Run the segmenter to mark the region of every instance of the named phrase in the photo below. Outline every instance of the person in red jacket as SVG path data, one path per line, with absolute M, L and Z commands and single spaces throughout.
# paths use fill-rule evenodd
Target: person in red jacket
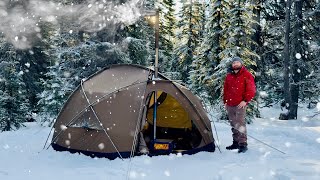
M 238 153 L 243 153 L 247 151 L 247 132 L 245 118 L 246 112 L 246 108 L 248 104 L 254 97 L 256 92 L 256 88 L 253 76 L 245 67 L 240 57 L 233 57 L 231 66 L 228 70 L 228 73 L 225 79 L 223 93 L 223 101 L 225 105 L 230 123 L 232 128 L 233 144 L 225 148 L 229 150 L 238 149 Z

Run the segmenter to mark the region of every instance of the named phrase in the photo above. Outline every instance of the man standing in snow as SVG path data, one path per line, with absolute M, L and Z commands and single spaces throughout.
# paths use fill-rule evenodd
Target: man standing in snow
M 228 73 L 225 79 L 224 86 L 223 101 L 225 105 L 230 123 L 232 128 L 233 138 L 233 144 L 225 148 L 229 150 L 238 149 L 238 153 L 243 153 L 247 151 L 247 133 L 246 124 L 245 120 L 246 108 L 248 104 L 254 97 L 256 92 L 256 88 L 253 76 L 243 65 L 243 60 L 239 57 L 233 57 L 231 66 L 228 70 Z

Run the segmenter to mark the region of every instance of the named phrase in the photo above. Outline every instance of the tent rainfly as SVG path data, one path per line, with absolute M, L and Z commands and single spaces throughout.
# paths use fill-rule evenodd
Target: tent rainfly
M 79 152 L 94 157 L 106 157 L 110 159 L 121 158 L 126 158 L 142 154 L 154 155 L 174 153 L 193 154 L 202 151 L 214 152 L 215 148 L 214 139 L 212 133 L 211 124 L 199 98 L 181 84 L 172 81 L 161 75 L 156 79 L 152 77 L 153 70 L 136 65 L 114 65 L 98 72 L 82 82 L 74 91 L 70 96 L 64 105 L 59 114 L 54 125 L 54 132 L 51 143 L 52 147 L 58 151 L 62 151 Z

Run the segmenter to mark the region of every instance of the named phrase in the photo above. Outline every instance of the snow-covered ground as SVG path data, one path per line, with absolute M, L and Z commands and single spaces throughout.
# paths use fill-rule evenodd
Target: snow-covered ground
M 235 151 L 228 151 L 224 148 L 231 143 L 231 133 L 230 128 L 227 124 L 220 122 L 215 122 L 220 142 L 221 153 L 218 149 L 214 153 L 204 152 L 198 153 L 194 155 L 175 155 L 151 157 L 145 156 L 141 156 L 123 160 L 119 159 L 114 160 L 110 160 L 103 158 L 91 158 L 87 156 L 78 154 L 71 154 L 67 152 L 57 152 L 50 148 L 47 150 L 42 150 L 44 144 L 51 128 L 42 127 L 35 123 L 26 124 L 27 126 L 17 131 L 0 133 L 0 180 L 112 180 L 138 179 L 155 180 L 162 180 L 167 179 L 176 180 L 180 179 L 189 180 L 237 180 L 243 179 L 270 180 L 274 179 L 285 180 L 320 180 L 320 115 L 310 118 L 307 117 L 320 109 L 308 110 L 304 108 L 299 109 L 299 120 L 281 121 L 276 119 L 281 111 L 280 108 L 266 108 L 262 110 L 262 118 L 255 119 L 253 124 L 248 125 L 248 132 L 250 136 L 248 140 L 249 146 L 249 150 L 243 154 L 239 154 Z M 262 143 L 265 143 L 284 152 L 284 154 Z

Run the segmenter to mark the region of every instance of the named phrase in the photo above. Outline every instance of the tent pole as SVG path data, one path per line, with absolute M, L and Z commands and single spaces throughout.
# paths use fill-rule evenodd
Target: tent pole
M 154 91 L 154 105 L 153 118 L 154 132 L 153 130 L 154 134 L 153 140 L 155 141 L 156 139 L 156 129 L 157 115 L 157 91 Z
M 105 133 L 109 139 L 115 149 L 119 155 L 119 156 L 123 161 L 123 159 L 118 149 L 107 132 L 105 128 L 104 128 L 102 123 L 98 117 L 93 107 L 94 106 L 90 106 L 91 109 L 99 123 Z M 83 80 L 81 80 L 81 87 L 84 95 L 88 103 L 89 105 L 90 103 L 90 102 L 84 90 L 83 84 Z
M 212 121 L 211 122 L 213 123 L 217 139 L 217 143 L 214 138 L 214 143 L 216 144 L 218 149 L 220 152 L 221 154 L 222 152 L 219 145 L 220 145 L 220 142 L 216 127 L 216 126 L 213 119 L 214 119 L 211 113 L 209 113 L 208 108 L 205 102 L 203 105 L 203 106 L 205 109 L 208 115 L 209 114 L 211 117 Z M 212 111 L 212 109 L 210 106 L 210 111 Z
M 49 134 L 44 145 L 43 149 L 47 148 L 46 147 L 46 145 L 48 141 L 52 131 L 54 127 L 54 126 L 53 124 L 50 130 Z M 50 142 L 49 147 L 51 144 Z
M 145 105 L 146 103 L 145 104 L 145 99 L 143 99 L 141 102 L 139 112 L 138 119 L 135 131 L 133 143 L 131 150 L 130 159 L 131 161 L 131 159 L 134 155 L 135 150 L 137 141 L 138 135 L 142 128 L 141 127 L 142 120 L 143 121 L 145 121 L 145 119 L 142 119 L 144 111 L 145 110 L 146 112 L 147 108 Z M 145 97 L 145 95 L 148 83 L 146 81 L 145 88 L 143 94 L 144 98 Z
M 155 17 L 156 15 L 155 22 L 155 55 L 154 72 L 154 78 L 157 79 L 158 77 L 158 70 L 159 64 L 158 66 L 159 54 L 159 9 L 156 9 L 156 12 Z M 156 131 L 157 113 L 157 91 L 154 91 L 154 107 L 153 116 L 154 134 L 154 138 L 153 136 L 154 142 L 156 139 Z
M 131 150 L 130 158 L 127 173 L 127 178 L 125 179 L 129 179 L 129 172 L 131 172 L 132 161 L 132 157 L 133 157 L 136 150 L 135 149 L 137 145 L 138 139 L 138 135 L 142 129 L 141 126 L 142 121 L 145 121 L 145 119 L 143 119 L 144 115 L 142 114 L 146 113 L 147 109 L 147 106 L 145 106 L 146 103 L 144 98 L 141 102 L 139 112 L 138 119 L 136 127 L 135 132 L 133 143 Z M 143 96 L 145 96 L 146 91 L 148 83 L 146 81 L 144 92 L 143 91 Z M 139 147 L 139 144 L 138 145 Z
M 156 9 L 156 13 L 155 28 L 155 62 L 154 66 L 155 73 L 154 77 L 157 78 L 158 78 L 158 69 L 159 67 L 158 63 L 159 57 L 159 9 Z

